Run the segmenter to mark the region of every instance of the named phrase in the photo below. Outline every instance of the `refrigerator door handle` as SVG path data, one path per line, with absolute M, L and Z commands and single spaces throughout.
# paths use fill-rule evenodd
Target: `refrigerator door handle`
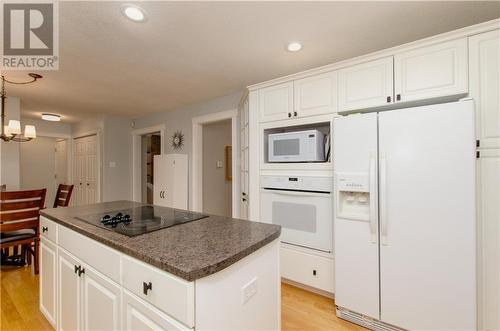
M 369 181 L 370 189 L 369 187 L 370 195 L 370 225 L 371 242 L 375 244 L 377 243 L 377 224 L 376 193 L 377 189 L 376 182 L 376 166 L 375 153 L 371 151 L 370 156 L 370 162 L 369 177 L 370 183 Z
M 387 167 L 386 163 L 386 159 L 383 154 L 380 158 L 380 195 L 379 200 L 381 232 L 381 245 L 387 245 L 387 210 L 386 205 L 387 201 L 386 182 L 387 178 L 386 167 Z

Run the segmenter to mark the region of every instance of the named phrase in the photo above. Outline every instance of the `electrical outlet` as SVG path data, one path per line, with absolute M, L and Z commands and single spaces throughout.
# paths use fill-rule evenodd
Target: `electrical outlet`
M 241 288 L 241 303 L 244 304 L 250 300 L 257 292 L 257 282 L 258 278 L 254 277 L 253 279 Z

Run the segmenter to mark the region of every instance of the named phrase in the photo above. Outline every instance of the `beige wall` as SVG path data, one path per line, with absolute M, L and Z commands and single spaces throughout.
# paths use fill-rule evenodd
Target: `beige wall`
M 47 190 L 45 206 L 52 207 L 54 200 L 56 191 L 55 170 L 55 148 L 56 138 L 38 137 L 38 138 L 26 143 L 22 143 L 20 146 L 20 156 L 21 190 L 37 189 L 46 188 Z
M 6 184 L 8 190 L 19 190 L 20 184 L 20 145 L 25 144 L 29 144 L 29 142 L 24 143 L 10 142 L 4 142 L 3 139 L 0 143 L 0 184 Z M 8 125 L 9 120 L 20 120 L 20 99 L 15 97 L 8 97 L 6 101 L 6 114 L 5 125 Z M 21 130 L 24 130 L 24 123 L 21 123 Z
M 231 120 L 222 121 L 203 125 L 203 212 L 230 217 L 232 216 L 232 182 L 225 179 L 226 166 L 225 161 L 225 147 L 230 146 L 232 141 L 231 130 Z M 218 169 L 217 164 L 218 160 L 222 163 L 222 167 Z

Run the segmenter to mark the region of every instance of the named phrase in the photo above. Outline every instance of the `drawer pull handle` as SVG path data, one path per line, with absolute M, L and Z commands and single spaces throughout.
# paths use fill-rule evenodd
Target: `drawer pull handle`
M 77 274 L 80 270 L 81 266 L 76 266 L 75 264 L 74 269 L 75 274 Z
M 42 231 L 43 233 L 48 232 L 48 227 L 42 227 Z
M 150 281 L 149 283 L 143 282 L 143 291 L 144 295 L 147 295 L 148 294 L 148 290 L 152 290 L 152 284 Z
M 82 269 L 80 265 L 81 270 L 80 268 L 79 272 L 78 270 L 78 275 L 80 278 L 82 273 L 83 275 L 85 272 L 85 268 L 83 268 Z

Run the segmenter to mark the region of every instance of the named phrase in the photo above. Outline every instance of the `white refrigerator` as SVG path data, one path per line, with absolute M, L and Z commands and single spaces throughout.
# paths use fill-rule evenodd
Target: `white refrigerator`
M 335 300 L 338 316 L 377 330 L 476 330 L 475 161 L 474 104 L 470 99 L 464 101 L 335 118 L 333 130 L 333 152 L 335 183 L 334 251 L 335 255 Z

